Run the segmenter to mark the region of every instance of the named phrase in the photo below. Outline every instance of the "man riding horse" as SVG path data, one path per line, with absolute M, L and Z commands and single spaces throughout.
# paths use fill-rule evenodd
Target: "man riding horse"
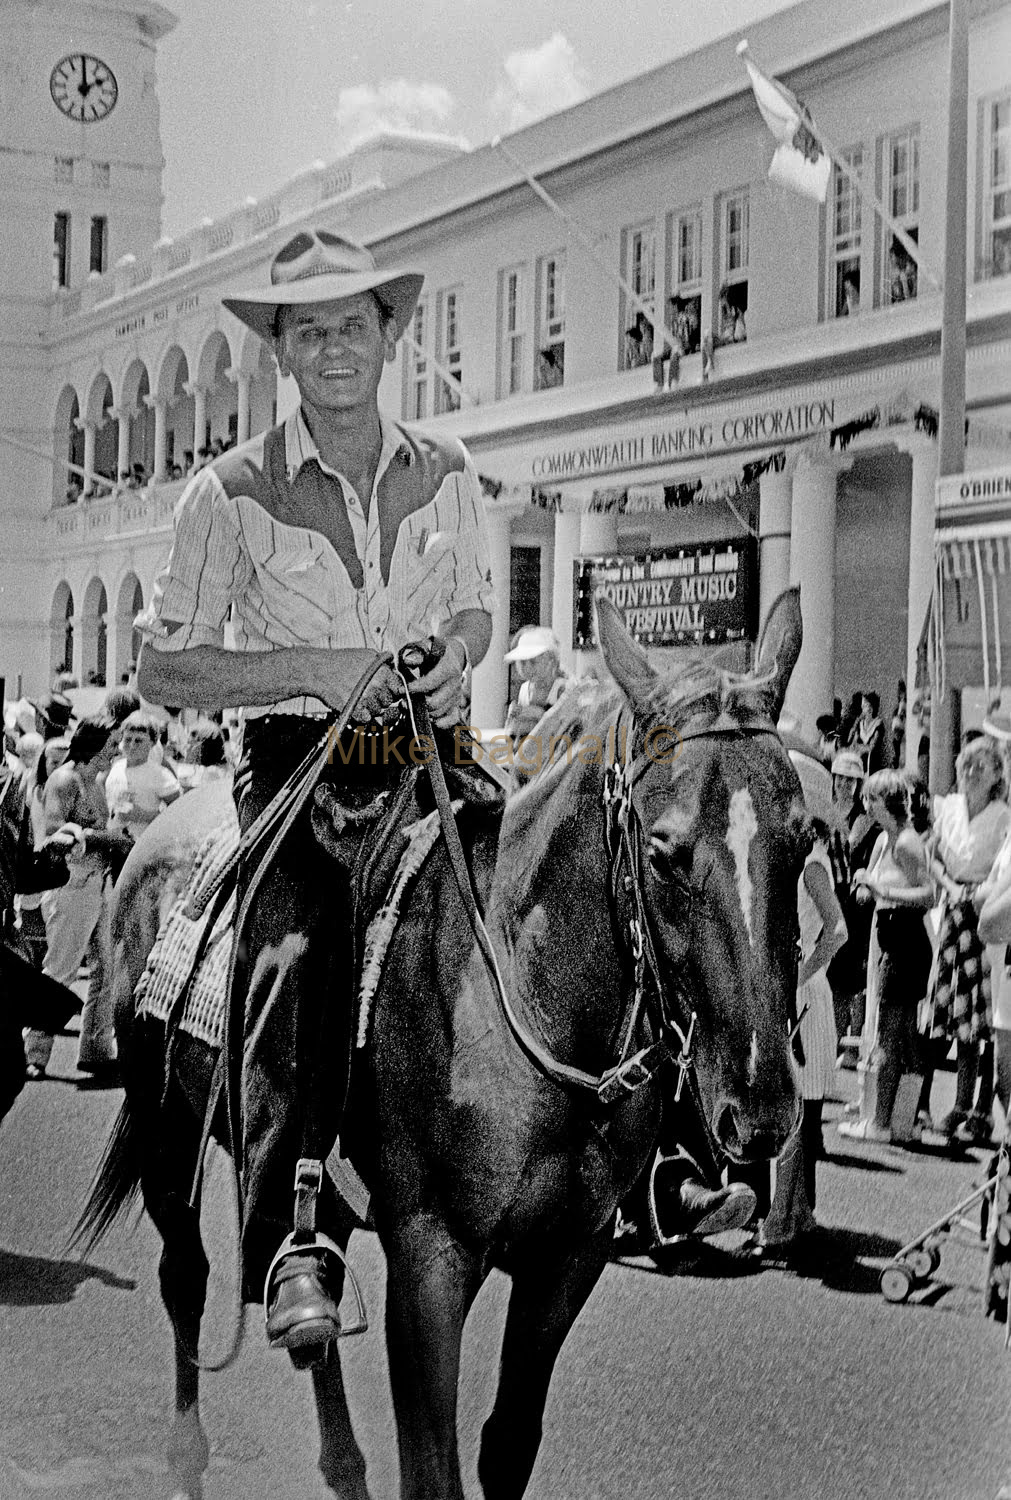
M 280 372 L 296 381 L 301 405 L 286 421 L 217 459 L 192 479 L 177 508 L 173 549 L 142 623 L 147 637 L 138 666 L 138 688 L 152 702 L 244 710 L 243 752 L 234 790 L 241 828 L 247 831 L 366 679 L 349 713 L 354 723 L 384 730 L 403 710 L 403 684 L 391 660 L 407 643 L 436 635 L 435 660 L 412 685 L 438 728 L 461 721 L 467 665 L 480 662 L 489 646 L 493 602 L 480 481 L 461 443 L 403 426 L 380 414 L 377 396 L 381 376 L 414 312 L 423 278 L 418 272 L 378 268 L 369 250 L 323 228 L 299 232 L 279 250 L 270 269 L 270 287 L 223 299 L 225 306 L 272 347 Z M 349 903 L 335 898 L 333 867 L 314 837 L 309 806 L 304 806 L 255 884 L 233 962 L 232 995 L 244 1002 L 241 1075 L 241 1146 L 243 1299 L 265 1298 L 268 1341 L 311 1360 L 341 1330 L 327 1243 L 307 1233 L 277 1254 L 291 1224 L 292 1186 L 297 1164 L 314 1163 L 318 1181 L 339 1128 L 344 1095 L 316 1060 L 346 1052 L 352 968 Z M 334 758 L 331 779 L 354 777 L 354 759 Z M 239 867 L 240 908 L 253 878 L 252 860 Z M 226 648 L 224 630 L 230 614 L 235 645 Z

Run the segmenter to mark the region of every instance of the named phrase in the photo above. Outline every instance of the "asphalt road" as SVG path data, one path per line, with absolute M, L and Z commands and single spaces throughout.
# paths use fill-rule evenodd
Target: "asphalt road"
M 937 1151 L 910 1152 L 843 1141 L 828 1124 L 829 1161 L 820 1168 L 819 1218 L 830 1230 L 823 1259 L 803 1273 L 764 1268 L 731 1253 L 742 1237 L 676 1256 L 666 1275 L 647 1262 L 610 1266 L 565 1347 L 556 1371 L 529 1500 L 938 1500 L 991 1500 L 1011 1476 L 1011 1359 L 1000 1327 L 979 1312 L 984 1260 L 978 1247 L 949 1242 L 934 1280 L 904 1306 L 888 1305 L 878 1291 L 878 1271 L 894 1249 L 952 1206 L 980 1176 L 981 1152 L 954 1161 Z M 81 1087 L 74 1081 L 72 1041 L 57 1044 L 53 1080 L 29 1086 L 0 1131 L 0 1500 L 166 1500 L 173 1493 L 163 1452 L 171 1402 L 170 1337 L 156 1285 L 157 1241 L 147 1219 L 114 1230 L 86 1266 L 67 1256 L 64 1243 L 119 1102 L 119 1091 Z M 316 1427 L 309 1382 L 263 1346 L 253 1317 L 239 1361 L 224 1374 L 204 1377 L 202 1411 L 212 1450 L 205 1500 L 322 1500 L 327 1493 L 316 1471 Z M 375 1500 L 397 1496 L 395 1444 L 382 1332 L 383 1269 L 375 1238 L 358 1235 L 351 1243 L 374 1325 L 368 1335 L 343 1345 L 351 1405 Z M 467 1494 L 477 1500 L 476 1455 L 480 1425 L 490 1405 L 508 1282 L 495 1276 L 483 1290 L 466 1332 L 459 1426 Z M 228 1163 L 220 1154 L 212 1161 L 204 1220 L 213 1270 L 203 1352 L 212 1358 L 231 1338 L 235 1273 L 234 1217 Z M 935 1085 L 935 1113 L 950 1101 L 950 1076 Z M 852 1075 L 841 1075 L 841 1090 L 852 1093 Z

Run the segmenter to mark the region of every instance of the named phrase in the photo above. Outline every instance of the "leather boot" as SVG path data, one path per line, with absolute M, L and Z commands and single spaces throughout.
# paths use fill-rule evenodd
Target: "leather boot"
M 300 1369 L 324 1357 L 328 1343 L 341 1335 L 340 1309 L 326 1286 L 325 1256 L 308 1250 L 293 1250 L 284 1256 L 275 1267 L 266 1296 L 266 1330 L 269 1346 L 298 1352 Z
M 744 1183 L 733 1183 L 716 1190 L 709 1189 L 695 1177 L 685 1174 L 684 1158 L 659 1158 L 651 1175 L 649 1200 L 651 1224 L 656 1241 L 663 1245 L 688 1235 L 705 1236 L 743 1227 L 756 1213 L 757 1201 L 753 1190 Z

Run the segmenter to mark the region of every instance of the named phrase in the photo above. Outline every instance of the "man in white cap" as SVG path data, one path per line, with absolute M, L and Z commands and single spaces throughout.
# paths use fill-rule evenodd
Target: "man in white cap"
M 543 626 L 526 626 L 517 631 L 511 648 L 502 659 L 508 664 L 515 664 L 521 680 L 518 694 L 509 707 L 505 728 L 516 746 L 530 732 L 549 707 L 553 706 L 563 694 L 570 680 L 562 671 L 560 665 L 561 647 L 554 632 Z
M 244 710 L 243 758 L 234 783 L 241 827 L 246 829 L 325 732 L 327 723 L 368 669 L 409 642 L 439 636 L 444 654 L 411 688 L 426 698 L 434 724 L 445 728 L 460 722 L 465 668 L 480 661 L 489 647 L 493 601 L 480 484 L 473 463 L 460 443 L 403 427 L 380 414 L 377 395 L 381 376 L 414 312 L 423 279 L 419 272 L 378 268 L 369 250 L 325 229 L 306 229 L 281 246 L 271 266 L 270 286 L 223 299 L 225 306 L 273 349 L 280 371 L 297 382 L 302 405 L 286 422 L 216 459 L 194 476 L 179 502 L 172 552 L 142 623 L 147 638 L 138 666 L 138 689 L 151 702 Z M 243 1297 L 255 1300 L 292 1218 L 292 1181 L 298 1160 L 325 1161 L 339 1127 L 345 1089 L 318 1075 L 312 1059 L 347 1052 L 345 1012 L 351 1001 L 350 920 L 338 920 L 350 903 L 335 897 L 335 868 L 311 833 L 310 804 L 293 826 L 258 888 L 244 931 L 245 951 L 235 973 L 246 1003 L 241 1089 L 243 1141 L 236 1146 L 244 1197 Z M 317 1238 L 275 1261 L 266 1297 L 268 1340 L 310 1363 L 340 1331 L 339 1312 L 328 1288 L 329 1252 Z M 359 699 L 352 714 L 357 723 L 389 724 L 403 709 L 400 679 L 384 663 Z M 230 614 L 236 648 L 226 650 L 223 631 Z M 240 900 L 252 872 L 240 870 Z

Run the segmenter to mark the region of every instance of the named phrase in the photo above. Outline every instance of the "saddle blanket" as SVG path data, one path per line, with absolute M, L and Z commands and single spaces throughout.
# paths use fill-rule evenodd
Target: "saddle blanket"
M 231 812 L 207 836 L 198 849 L 190 879 L 165 916 L 134 994 L 137 1012 L 167 1023 L 192 976 L 178 1028 L 217 1049 L 223 1046 L 227 982 L 231 951 L 232 926 L 235 914 L 235 893 L 230 895 L 208 935 L 197 971 L 193 973 L 194 961 L 213 913 L 213 901 L 206 901 L 239 844 L 238 818 Z
M 226 997 L 236 903 L 233 891 L 215 920 L 194 973 L 195 961 L 213 912 L 213 892 L 239 844 L 239 827 L 234 813 L 219 824 L 200 845 L 189 881 L 165 916 L 134 994 L 137 1012 L 168 1024 L 189 980 L 189 987 L 178 1023 L 179 1029 L 217 1049 L 224 1044 Z M 420 871 L 440 832 L 438 814 L 434 812 L 405 829 L 405 847 L 385 901 L 369 925 L 366 940 L 356 1040 L 358 1049 L 365 1047 L 372 1003 L 406 889 Z

